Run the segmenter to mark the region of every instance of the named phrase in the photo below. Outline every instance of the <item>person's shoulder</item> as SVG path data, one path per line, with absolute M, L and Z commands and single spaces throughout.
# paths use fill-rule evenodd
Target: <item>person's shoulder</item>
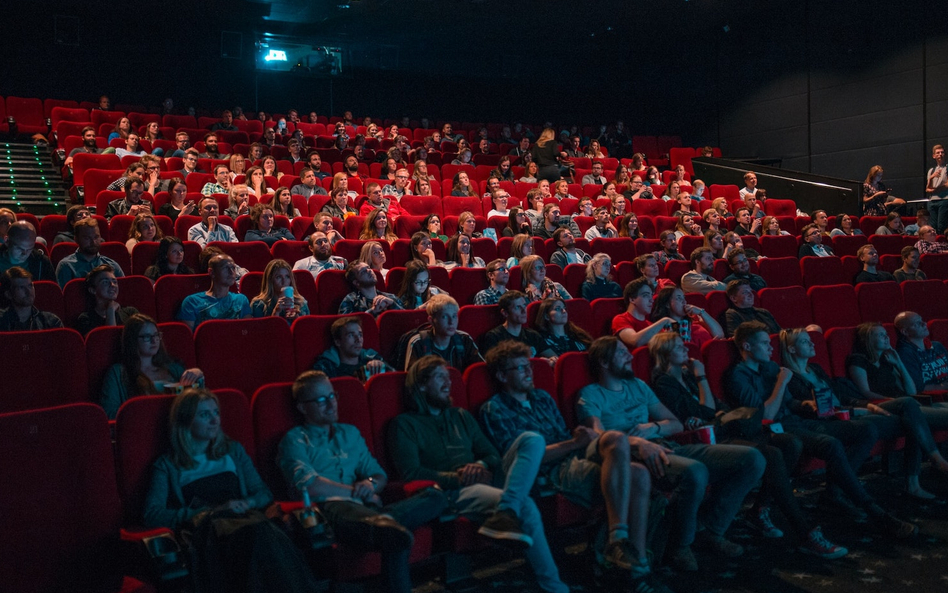
M 847 367 L 851 366 L 855 366 L 865 368 L 870 365 L 869 359 L 865 355 L 861 353 L 852 353 L 847 356 L 845 364 Z

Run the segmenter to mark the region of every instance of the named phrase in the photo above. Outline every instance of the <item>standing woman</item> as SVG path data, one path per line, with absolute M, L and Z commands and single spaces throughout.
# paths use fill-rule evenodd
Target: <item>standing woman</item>
M 190 531 L 192 552 L 199 560 L 192 565 L 192 577 L 200 591 L 221 590 L 238 593 L 245 592 L 291 593 L 316 591 L 315 580 L 295 544 L 260 512 L 272 504 L 273 496 L 260 477 L 244 448 L 227 437 L 221 428 L 220 404 L 215 394 L 205 389 L 188 389 L 174 399 L 170 415 L 171 451 L 156 460 L 143 514 L 146 527 Z
M 185 387 L 195 386 L 204 387 L 204 374 L 199 368 L 185 369 L 183 364 L 168 354 L 162 341 L 162 335 L 153 319 L 143 314 L 131 316 L 123 329 L 121 341 L 121 362 L 111 366 L 104 377 L 100 402 L 109 419 L 114 419 L 120 406 L 131 397 L 164 393 L 165 386 L 177 383 Z
M 252 317 L 259 317 L 275 316 L 284 318 L 290 323 L 300 316 L 310 314 L 307 301 L 299 294 L 296 284 L 291 265 L 283 259 L 276 259 L 269 262 L 264 271 L 261 286 L 261 292 L 250 302 Z M 286 294 L 288 288 L 292 288 L 291 297 Z
M 183 243 L 178 236 L 170 235 L 162 238 L 159 242 L 158 248 L 156 253 L 154 263 L 145 270 L 144 275 L 154 282 L 161 276 L 178 274 L 181 275 L 189 275 L 195 272 L 183 263 L 184 259 L 185 251 Z
M 557 150 L 557 143 L 555 137 L 555 131 L 551 128 L 545 128 L 530 151 L 533 160 L 539 167 L 537 175 L 537 180 L 546 180 L 552 183 L 562 177 L 560 158 L 566 158 L 566 153 Z

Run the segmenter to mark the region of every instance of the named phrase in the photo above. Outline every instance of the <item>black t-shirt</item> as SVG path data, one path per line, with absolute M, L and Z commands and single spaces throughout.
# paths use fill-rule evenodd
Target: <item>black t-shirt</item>
M 538 356 L 540 352 L 546 351 L 546 347 L 542 338 L 539 333 L 534 330 L 525 327 L 521 327 L 520 336 L 515 336 L 507 332 L 506 328 L 501 325 L 483 334 L 480 340 L 481 344 L 480 351 L 486 354 L 489 350 L 503 341 L 510 340 L 523 343 L 529 346 L 532 349 L 531 356 Z

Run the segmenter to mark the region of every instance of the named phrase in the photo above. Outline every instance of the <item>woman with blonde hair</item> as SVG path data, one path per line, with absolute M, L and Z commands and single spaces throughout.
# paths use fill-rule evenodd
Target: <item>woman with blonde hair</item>
M 390 225 L 388 216 L 385 211 L 380 208 L 375 208 L 367 215 L 362 227 L 359 240 L 385 240 L 390 246 L 398 239 Z
M 529 234 L 520 233 L 514 236 L 510 249 L 510 254 L 505 264 L 508 268 L 519 265 L 520 260 L 525 257 L 533 255 L 533 236 Z
M 348 197 L 353 200 L 358 197 L 358 193 L 353 190 L 348 190 L 348 176 L 344 173 L 340 172 L 333 175 L 333 178 L 330 193 L 338 188 L 342 188 L 346 190 Z
M 611 278 L 612 264 L 611 258 L 607 253 L 595 253 L 586 265 L 586 279 L 581 286 L 581 297 L 589 301 L 599 298 L 616 298 L 622 296 L 622 288 Z
M 760 229 L 761 236 L 765 235 L 772 236 L 780 236 L 789 235 L 789 232 L 780 229 L 779 220 L 774 216 L 765 216 L 762 221 Z
M 274 259 L 268 263 L 263 273 L 260 292 L 251 302 L 251 312 L 254 317 L 265 317 L 270 316 L 283 317 L 291 324 L 297 317 L 310 314 L 307 301 L 299 294 L 291 265 L 283 259 Z
M 735 216 L 728 210 L 728 206 L 726 198 L 720 197 L 714 199 L 711 204 L 711 209 L 715 210 L 719 215 L 723 219 L 729 218 L 733 218 Z
M 224 214 L 235 220 L 239 216 L 249 214 L 249 187 L 244 184 L 238 184 L 232 186 L 228 194 L 228 208 L 224 209 Z
M 228 166 L 230 171 L 231 183 L 239 175 L 245 174 L 246 164 L 245 156 L 236 152 L 229 157 Z
M 131 254 L 135 245 L 140 242 L 155 242 L 160 241 L 163 237 L 163 233 L 152 214 L 149 213 L 145 214 L 137 214 L 129 230 L 128 238 L 126 246 L 130 254 Z
M 367 264 L 373 270 L 379 272 L 385 281 L 389 270 L 384 267 L 387 257 L 381 243 L 377 241 L 367 241 L 361 248 L 358 261 Z
M 521 270 L 523 290 L 529 303 L 549 298 L 558 298 L 569 301 L 572 297 L 562 285 L 546 277 L 546 265 L 538 255 L 529 255 L 519 260 Z
M 561 159 L 567 158 L 566 153 L 557 151 L 556 132 L 551 128 L 545 128 L 530 151 L 533 161 L 537 164 L 539 168 L 537 176 L 537 180 L 546 180 L 552 183 L 562 177 Z
M 611 208 L 611 216 L 614 218 L 627 215 L 628 199 L 622 194 L 617 193 L 611 200 L 612 207 Z

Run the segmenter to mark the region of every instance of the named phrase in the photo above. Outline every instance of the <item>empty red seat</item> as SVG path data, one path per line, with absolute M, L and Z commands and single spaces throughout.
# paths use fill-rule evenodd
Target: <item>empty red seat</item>
M 627 311 L 624 299 L 620 298 L 603 298 L 594 300 L 591 304 L 593 329 L 595 329 L 591 336 L 612 335 L 612 321 L 614 317 Z
M 906 281 L 900 284 L 905 309 L 916 312 L 927 321 L 934 319 L 948 319 L 948 288 L 942 280 L 927 280 L 923 281 Z
M 44 311 L 52 313 L 61 319 L 65 319 L 65 310 L 63 300 L 62 291 L 57 282 L 53 280 L 33 281 L 35 295 L 34 306 L 41 311 Z
M 15 119 L 17 136 L 22 137 L 27 137 L 37 134 L 48 134 L 48 129 L 42 101 L 37 98 L 27 98 L 8 96 L 6 100 L 6 116 Z
M 0 342 L 0 357 L 4 362 L 5 368 L 10 370 L 0 383 L 0 413 L 19 411 L 89 401 L 85 359 L 85 349 L 83 340 L 79 333 L 71 329 L 52 329 L 48 330 L 4 333 Z M 68 373 L 63 371 L 64 361 L 79 361 L 70 365 Z M 15 369 L 29 372 L 11 372 Z
M 702 345 L 702 358 L 705 366 L 707 378 L 713 394 L 718 398 L 723 398 L 725 393 L 724 386 L 724 377 L 729 370 L 741 360 L 736 344 L 731 339 L 725 340 L 714 339 Z
M 783 328 L 793 328 L 804 327 L 812 323 L 812 315 L 806 291 L 802 286 L 792 286 L 772 288 L 768 286 L 758 292 L 758 305 L 772 313 L 779 325 Z
M 807 289 L 807 293 L 809 298 L 813 322 L 825 330 L 836 327 L 856 326 L 861 322 L 858 303 L 854 289 L 850 284 L 837 284 L 825 286 L 813 286 Z
M 826 370 L 836 377 L 847 377 L 845 361 L 852 352 L 856 331 L 856 327 L 849 327 L 839 327 L 833 328 L 825 332 L 825 339 L 829 353 L 830 367 Z
M 266 243 L 259 241 L 240 243 L 218 242 L 212 242 L 208 245 L 218 247 L 228 255 L 232 257 L 237 264 L 251 271 L 263 271 L 272 258 L 271 252 Z
M 195 330 L 194 337 L 198 366 L 204 371 L 206 387 L 213 389 L 230 388 L 241 390 L 246 394 L 252 394 L 258 387 L 267 383 L 293 380 L 295 373 L 294 361 L 287 351 L 274 345 L 289 345 L 293 342 L 290 327 L 283 318 L 276 317 L 267 317 L 255 319 L 225 320 L 211 320 L 201 323 Z M 226 344 L 226 351 L 221 350 Z
M 480 291 L 489 287 L 490 283 L 485 270 L 476 268 L 459 268 L 452 269 L 449 274 L 450 282 L 449 294 L 462 306 L 470 304 L 474 304 L 474 296 Z
M 920 269 L 925 272 L 929 279 L 933 279 L 944 280 L 948 279 L 948 253 L 939 253 L 937 254 L 925 254 L 921 256 L 920 265 Z
M 868 240 L 877 250 L 880 255 L 900 255 L 902 249 L 904 245 L 904 238 L 900 235 L 871 235 Z
M 869 242 L 868 238 L 864 235 L 837 235 L 832 238 L 832 248 L 835 254 L 840 257 L 847 255 L 855 256 L 859 248 Z
M 800 261 L 800 266 L 804 284 L 807 288 L 819 285 L 852 284 L 853 279 L 852 276 L 847 276 L 844 272 L 841 259 L 837 257 L 819 257 L 805 256 Z
M 783 199 L 778 199 L 770 198 L 764 202 L 763 207 L 766 214 L 773 216 L 796 216 L 796 205 L 793 200 Z
M 393 310 L 383 312 L 377 320 L 379 331 L 379 351 L 385 360 L 393 361 L 403 354 L 396 351 L 396 346 L 403 335 L 417 328 L 428 321 L 427 311 L 423 309 L 415 309 L 411 310 Z
M 768 235 L 760 236 L 761 254 L 767 258 L 790 257 L 797 257 L 798 251 L 797 237 L 790 235 L 784 235 L 778 236 Z
M 458 216 L 464 212 L 470 212 L 477 216 L 484 216 L 480 198 L 472 197 L 462 197 L 450 196 L 444 198 L 442 204 L 444 216 Z
M 315 283 L 318 299 L 314 306 L 310 306 L 311 312 L 318 312 L 324 315 L 337 314 L 342 301 L 351 290 L 349 285 L 345 278 L 345 271 L 341 270 L 327 270 L 317 275 Z
M 855 290 L 859 307 L 859 312 L 862 322 L 893 323 L 896 316 L 905 309 L 901 290 L 897 282 L 875 282 L 856 284 Z

